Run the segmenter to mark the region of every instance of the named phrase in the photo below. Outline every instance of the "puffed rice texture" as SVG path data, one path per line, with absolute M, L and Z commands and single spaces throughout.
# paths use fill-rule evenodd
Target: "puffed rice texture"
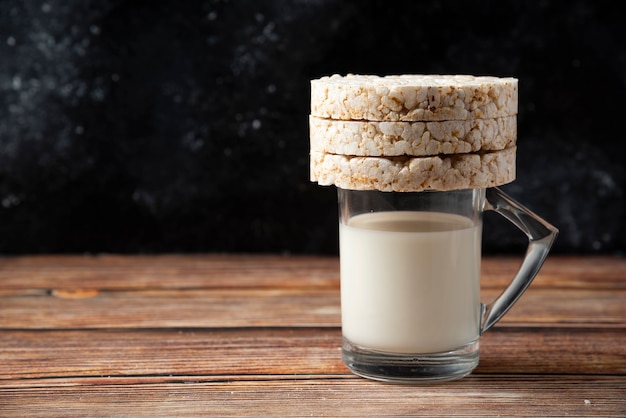
M 508 183 L 514 180 L 516 175 L 516 146 L 505 149 L 486 153 L 458 154 L 445 156 L 419 157 L 364 157 L 340 155 L 311 151 L 310 158 L 310 180 L 321 185 L 334 185 L 343 189 L 391 191 L 396 192 L 412 192 L 428 190 L 437 190 L 441 191 L 474 188 L 488 188 Z
M 517 117 L 513 116 L 491 119 L 476 119 L 464 121 L 419 122 L 340 121 L 309 116 L 310 150 L 327 153 L 357 156 L 429 156 L 441 154 L 457 154 L 504 149 L 516 144 L 517 132 Z
M 510 77 L 502 77 L 459 75 L 396 75 L 382 76 L 349 74 L 344 76 L 336 74 L 311 80 L 311 114 L 318 117 L 340 120 L 397 121 L 435 121 L 497 118 L 516 115 L 518 110 L 518 79 Z

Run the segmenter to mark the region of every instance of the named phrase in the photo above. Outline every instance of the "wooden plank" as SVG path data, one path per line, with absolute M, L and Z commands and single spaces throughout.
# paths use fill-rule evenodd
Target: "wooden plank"
M 45 292 L 44 291 L 5 295 L 0 297 L 0 328 L 13 329 L 30 328 L 34 329 L 79 328 L 206 327 L 290 326 L 295 327 L 322 326 L 335 327 L 340 325 L 339 289 L 324 288 L 207 289 L 120 291 L 89 291 L 85 290 Z M 503 319 L 504 324 L 592 324 L 612 326 L 626 326 L 626 290 L 601 290 L 571 289 L 565 292 L 560 289 L 530 288 Z M 484 301 L 491 301 L 499 294 L 499 290 L 484 290 L 482 296 Z
M 32 256 L 0 257 L 0 294 L 18 290 L 89 289 L 185 289 L 239 287 L 339 287 L 339 259 L 334 257 L 257 255 L 207 255 L 158 255 L 128 256 L 114 255 L 92 256 Z M 607 256 L 549 256 L 532 286 L 543 287 L 605 289 L 626 289 L 626 258 Z M 503 288 L 513 277 L 521 260 L 521 256 L 489 256 L 482 260 L 482 287 L 487 288 Z
M 3 296 L 0 308 L 0 328 L 35 328 L 42 329 L 65 328 L 141 328 L 164 327 L 217 327 L 292 326 L 337 326 L 339 322 L 339 295 L 336 289 L 323 288 L 312 291 L 305 289 L 233 289 L 198 290 L 163 290 L 100 292 L 92 297 L 80 298 L 50 295 Z
M 0 361 L 3 365 L 0 374 L 0 386 L 3 379 L 70 376 L 169 375 L 262 374 L 326 374 L 349 373 L 341 363 L 340 352 L 341 336 L 337 329 L 303 329 L 299 330 L 281 329 L 259 329 L 199 330 L 77 331 L 15 332 L 1 332 Z
M 89 256 L 60 255 L 0 257 L 0 290 L 31 289 L 172 289 L 271 287 L 339 287 L 339 261 L 337 257 L 261 255 L 226 255 L 206 254 L 202 255 L 135 255 L 131 256 L 115 255 Z
M 505 324 L 526 325 L 594 325 L 599 327 L 604 326 L 626 326 L 626 290 L 598 290 L 576 289 L 548 289 L 530 287 L 513 306 L 500 322 Z M 500 291 L 490 290 L 481 291 L 481 297 L 484 303 L 492 302 L 498 295 Z
M 339 328 L 322 328 L 284 329 L 269 329 L 122 330 L 58 331 L 0 331 L 0 387 L 5 380 L 79 376 L 86 377 L 108 376 L 193 375 L 280 375 L 349 374 L 341 361 L 341 334 Z M 527 374 L 626 374 L 626 328 L 609 330 L 592 328 L 514 327 L 499 327 L 491 330 L 481 337 L 481 361 L 476 373 Z
M 541 376 L 531 375 L 518 377 L 477 375 L 459 381 L 436 385 L 415 386 L 384 384 L 358 378 L 350 379 L 337 379 L 241 380 L 224 376 L 222 381 L 196 381 L 165 383 L 115 384 L 115 379 L 109 379 L 110 384 L 76 386 L 34 387 L 28 390 L 0 389 L 0 410 L 6 416 L 16 417 L 149 416 L 282 416 L 485 416 L 587 416 L 622 417 L 626 412 L 626 376 L 599 377 Z
M 549 255 L 531 286 L 535 288 L 560 288 L 567 289 L 574 288 L 597 289 L 626 289 L 626 257 L 601 255 L 597 256 L 555 255 Z M 521 256 L 490 256 L 483 258 L 482 283 L 484 288 L 504 288 L 516 272 L 522 259 Z
M 521 327 L 500 325 L 483 334 L 480 340 L 480 364 L 476 371 L 480 373 L 561 374 L 603 374 L 626 375 L 626 328 L 606 329 L 590 324 L 588 328 L 578 328 L 550 326 L 542 327 Z

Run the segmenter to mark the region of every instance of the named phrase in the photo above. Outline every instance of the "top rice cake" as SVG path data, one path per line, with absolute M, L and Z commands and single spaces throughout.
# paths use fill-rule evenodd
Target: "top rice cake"
M 382 76 L 349 74 L 345 76 L 335 75 L 322 77 L 311 81 L 311 115 L 316 117 L 340 120 L 389 121 L 442 121 L 498 118 L 517 115 L 518 107 L 518 79 L 505 77 L 458 75 L 396 75 Z

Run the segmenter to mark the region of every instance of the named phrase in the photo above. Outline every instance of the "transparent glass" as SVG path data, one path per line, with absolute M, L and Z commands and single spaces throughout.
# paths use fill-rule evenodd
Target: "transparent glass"
M 499 320 L 523 293 L 539 271 L 558 233 L 557 229 L 509 197 L 498 188 L 406 193 L 346 190 L 338 188 L 340 249 L 343 361 L 354 374 L 377 380 L 412 383 L 455 380 L 466 376 L 479 364 L 479 337 Z M 480 301 L 480 278 L 482 215 L 485 210 L 493 210 L 506 218 L 527 235 L 529 244 L 519 270 L 503 293 L 488 305 Z

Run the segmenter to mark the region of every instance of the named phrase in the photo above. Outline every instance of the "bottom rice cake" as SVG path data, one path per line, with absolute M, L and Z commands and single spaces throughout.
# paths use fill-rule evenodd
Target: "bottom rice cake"
M 369 157 L 342 155 L 311 151 L 310 156 L 310 180 L 321 185 L 334 185 L 342 189 L 391 191 L 396 192 L 411 192 L 429 190 L 450 190 L 476 188 L 487 188 L 501 185 L 514 181 L 516 174 L 516 146 L 492 152 L 415 157 L 404 156 L 392 157 Z

